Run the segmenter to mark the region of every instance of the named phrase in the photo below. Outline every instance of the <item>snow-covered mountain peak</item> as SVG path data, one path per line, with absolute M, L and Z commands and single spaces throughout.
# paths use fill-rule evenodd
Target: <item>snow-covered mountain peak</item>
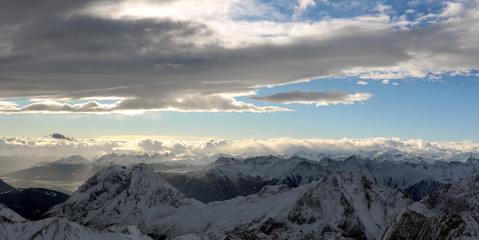
M 127 189 L 129 194 L 135 194 L 136 191 L 151 191 L 156 188 L 167 189 L 174 189 L 168 182 L 163 179 L 149 167 L 146 164 L 142 163 L 129 168 L 122 166 L 116 165 L 105 168 L 93 176 L 74 193 L 69 201 L 85 200 L 90 198 L 91 192 L 101 190 L 100 194 L 108 194 L 113 193 L 116 195 L 121 193 Z
M 379 239 L 384 231 L 387 225 L 392 222 L 395 216 L 412 203 L 408 196 L 401 191 L 370 183 L 362 174 L 350 172 L 332 172 L 319 181 L 310 183 L 299 188 L 308 188 L 297 201 L 288 216 L 290 221 L 299 225 L 307 224 L 311 224 L 319 222 L 320 229 L 326 237 L 330 234 L 337 237 L 336 233 L 341 233 L 342 236 L 357 239 Z
M 173 187 L 145 164 L 140 164 L 129 168 L 117 165 L 108 167 L 99 172 L 92 177 L 84 184 L 63 204 L 55 207 L 51 212 L 53 215 L 65 217 L 76 222 L 90 226 L 99 227 L 108 227 L 120 221 L 128 225 L 145 225 L 145 221 L 150 221 L 156 218 L 164 217 L 173 213 L 179 206 L 197 203 L 195 200 L 189 199 Z
M 52 164 L 63 165 L 90 165 L 91 163 L 90 161 L 83 157 L 78 155 L 72 155 L 72 156 L 64 158 L 63 158 L 52 163 Z

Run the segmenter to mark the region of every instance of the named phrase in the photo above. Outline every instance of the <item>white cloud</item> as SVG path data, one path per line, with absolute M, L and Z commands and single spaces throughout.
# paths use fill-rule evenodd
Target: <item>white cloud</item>
M 361 151 L 388 151 L 395 150 L 408 153 L 425 154 L 435 158 L 450 159 L 455 156 L 470 153 L 479 154 L 479 144 L 468 142 L 430 142 L 420 139 L 402 140 L 398 138 L 374 138 L 354 139 L 350 138 L 334 139 L 310 139 L 276 138 L 263 140 L 253 139 L 231 140 L 227 139 L 207 140 L 166 140 L 150 139 L 124 140 L 120 139 L 114 140 L 92 139 L 76 139 L 71 141 L 48 138 L 6 137 L 0 137 L 0 150 L 4 156 L 9 155 L 29 155 L 39 158 L 48 156 L 54 159 L 77 154 L 84 156 L 91 159 L 106 153 L 119 153 L 134 154 L 173 153 L 176 159 L 209 159 L 213 156 L 223 154 L 246 157 L 261 155 L 292 154 L 299 151 L 303 151 L 311 153 L 340 154 L 351 154 Z
M 18 105 L 19 104 L 14 103 L 16 102 L 8 101 L 0 101 L 0 107 L 14 107 Z
M 303 11 L 307 9 L 307 8 L 311 6 L 315 6 L 317 4 L 313 1 L 315 0 L 298 0 L 299 5 L 298 8 L 299 10 Z
M 389 84 L 389 79 L 385 79 L 381 81 L 383 85 L 384 84 Z
M 360 81 L 362 80 L 356 82 L 358 83 L 356 84 L 361 85 L 368 85 L 368 82 L 364 81 Z
M 294 91 L 290 92 L 277 93 L 272 95 L 262 96 L 255 96 L 249 97 L 249 99 L 256 100 L 271 102 L 277 102 L 287 104 L 297 103 L 304 104 L 315 104 L 316 107 L 323 106 L 335 105 L 340 104 L 347 104 L 345 105 L 353 104 L 356 102 L 361 102 L 367 100 L 374 95 L 373 94 L 358 92 L 360 93 L 350 94 L 342 92 L 324 92 L 302 91 Z
M 384 12 L 388 11 L 392 9 L 392 7 L 388 5 L 384 5 L 380 3 L 379 3 L 376 8 L 375 10 L 379 11 L 381 13 L 386 13 Z
M 313 1 L 315 0 L 298 0 L 298 6 L 295 6 L 295 14 L 294 12 L 293 18 L 297 18 L 299 16 L 309 7 L 315 6 L 317 4 Z
M 74 104 L 62 103 L 55 101 L 45 101 L 37 102 L 21 107 L 16 107 L 13 105 L 0 105 L 0 113 L 36 113 L 40 112 L 45 113 L 99 113 L 97 114 L 112 113 L 140 114 L 146 111 L 159 110 L 165 110 L 185 112 L 193 112 L 197 111 L 204 112 L 216 112 L 220 111 L 229 112 L 258 112 L 291 111 L 288 109 L 270 106 L 264 107 L 256 106 L 250 103 L 245 103 L 240 101 L 236 101 L 233 97 L 216 95 L 206 96 L 194 95 L 178 97 L 172 101 L 168 99 L 126 99 L 120 100 L 113 104 L 104 104 L 94 101 L 90 101 L 80 104 Z

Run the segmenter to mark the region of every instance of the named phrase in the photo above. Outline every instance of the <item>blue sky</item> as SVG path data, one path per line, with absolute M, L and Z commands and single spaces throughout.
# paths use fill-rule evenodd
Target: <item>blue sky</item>
M 170 111 L 145 113 L 141 115 L 126 115 L 114 114 L 104 115 L 82 114 L 21 114 L 1 115 L 0 120 L 7 126 L 16 126 L 2 130 L 6 136 L 15 136 L 20 128 L 23 136 L 43 136 L 53 132 L 61 132 L 76 137 L 87 138 L 103 136 L 130 135 L 192 137 L 241 139 L 246 138 L 258 138 L 263 139 L 277 137 L 312 138 L 334 138 L 348 137 L 353 138 L 388 137 L 399 137 L 403 139 L 423 139 L 431 141 L 460 141 L 464 140 L 479 141 L 475 126 L 479 119 L 479 114 L 477 110 L 479 82 L 477 77 L 445 77 L 442 82 L 430 82 L 419 80 L 404 82 L 396 86 L 383 84 L 377 81 L 369 81 L 368 85 L 357 85 L 357 78 L 348 78 L 341 81 L 334 79 L 324 79 L 272 88 L 263 88 L 258 94 L 270 94 L 278 91 L 299 90 L 333 90 L 359 91 L 366 90 L 374 94 L 372 98 L 361 104 L 326 106 L 317 107 L 313 105 L 293 104 L 285 106 L 296 111 L 293 112 L 253 113 L 188 113 Z
M 356 138 L 397 137 L 403 139 L 424 139 L 430 141 L 466 141 L 479 142 L 479 93 L 479 61 L 477 1 L 259 1 L 204 1 L 172 1 L 168 2 L 142 1 L 131 2 L 85 1 L 53 7 L 42 1 L 36 6 L 10 4 L 3 9 L 0 27 L 6 34 L 0 40 L 0 135 L 41 137 L 56 132 L 79 138 L 112 137 L 157 137 L 185 139 L 264 139 L 284 137 L 297 138 Z M 9 8 L 25 8 L 25 15 L 7 14 Z

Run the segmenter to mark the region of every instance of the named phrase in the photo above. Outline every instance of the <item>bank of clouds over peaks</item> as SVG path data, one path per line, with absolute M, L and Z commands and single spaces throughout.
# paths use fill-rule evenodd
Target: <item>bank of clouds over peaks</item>
M 107 153 L 132 154 L 142 154 L 169 153 L 174 155 L 176 160 L 185 159 L 193 160 L 209 158 L 220 155 L 225 155 L 245 157 L 249 156 L 294 154 L 300 152 L 315 154 L 346 155 L 372 151 L 379 152 L 394 152 L 411 153 L 421 156 L 421 155 L 440 160 L 449 160 L 469 154 L 479 154 L 479 144 L 468 142 L 430 142 L 420 139 L 402 140 L 398 138 L 376 138 L 354 139 L 349 138 L 337 139 L 310 139 L 276 138 L 264 140 L 253 139 L 233 140 L 224 139 L 187 141 L 181 140 L 165 140 L 149 139 L 127 140 L 81 139 L 66 140 L 62 139 L 18 137 L 0 137 L 0 151 L 3 156 L 29 155 L 38 157 L 47 156 L 60 158 L 72 155 L 80 155 L 92 159 Z

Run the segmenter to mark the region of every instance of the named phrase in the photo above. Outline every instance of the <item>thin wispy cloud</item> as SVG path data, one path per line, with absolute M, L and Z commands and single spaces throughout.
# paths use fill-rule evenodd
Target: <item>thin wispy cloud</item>
M 7 105 L 0 108 L 0 113 L 117 113 L 140 114 L 146 111 L 163 110 L 187 112 L 216 112 L 220 111 L 227 112 L 257 112 L 292 111 L 285 108 L 271 106 L 263 107 L 256 106 L 250 103 L 246 103 L 238 101 L 231 97 L 215 95 L 207 96 L 192 95 L 183 98 L 179 97 L 173 100 L 165 99 L 133 99 L 121 100 L 113 104 L 102 104 L 96 101 L 91 101 L 81 104 L 74 104 L 62 103 L 55 101 L 45 101 L 33 103 L 22 107 L 16 107 L 12 105 Z
M 294 91 L 290 92 L 277 93 L 272 95 L 262 96 L 253 96 L 248 98 L 252 100 L 257 100 L 271 102 L 275 102 L 287 104 L 297 103 L 304 104 L 314 104 L 318 107 L 319 106 L 324 106 L 342 104 L 353 104 L 356 102 L 362 102 L 367 100 L 373 96 L 372 94 L 368 93 L 361 93 L 350 94 L 342 92 L 324 92 L 302 91 Z

